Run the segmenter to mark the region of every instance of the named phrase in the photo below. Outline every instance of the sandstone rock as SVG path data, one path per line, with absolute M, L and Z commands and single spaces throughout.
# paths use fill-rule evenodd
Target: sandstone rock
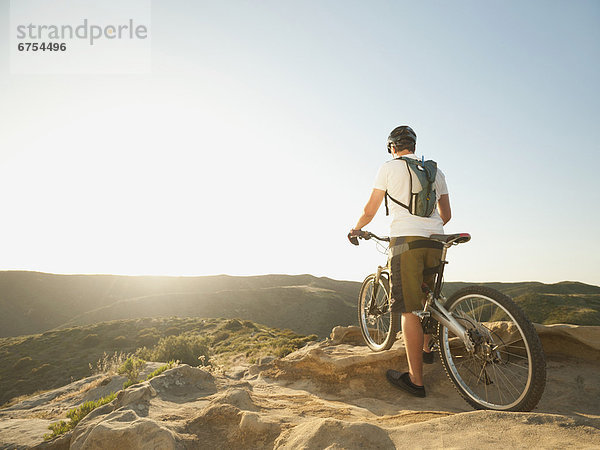
M 248 366 L 234 366 L 236 367 L 231 367 L 227 372 L 228 377 L 238 380 L 241 379 L 245 376 L 248 371 Z
M 164 391 L 168 391 L 174 394 L 180 392 L 184 394 L 191 389 L 206 392 L 216 392 L 216 388 L 213 376 L 207 371 L 203 369 L 189 366 L 185 364 L 168 370 L 160 375 L 151 379 L 148 383 L 158 392 Z
M 317 419 L 298 425 L 287 434 L 282 434 L 275 444 L 275 449 L 315 449 L 319 448 L 336 449 L 392 449 L 396 447 L 386 431 L 374 425 L 366 423 L 352 423 L 334 419 Z
M 138 417 L 131 411 L 115 411 L 99 422 L 88 426 L 72 437 L 70 449 L 75 450 L 104 450 L 108 448 L 121 449 L 160 449 L 168 450 L 176 448 L 176 442 L 174 433 L 152 420 Z
M 270 363 L 277 359 L 275 356 L 269 355 L 270 356 L 265 356 L 260 358 L 258 364 L 261 365 L 265 365 Z
M 203 410 L 195 417 L 187 422 L 185 426 L 186 433 L 193 436 L 193 441 L 203 443 L 202 447 L 208 449 L 221 449 L 231 447 L 236 441 L 241 417 L 239 409 L 231 405 L 225 404 L 218 404 L 209 406 Z
M 246 434 L 262 436 L 270 434 L 279 434 L 280 426 L 276 423 L 267 421 L 257 413 L 244 411 L 241 415 L 239 426 L 240 431 L 242 434 Z
M 563 324 L 545 325 L 534 324 L 543 346 L 545 354 L 557 354 L 571 356 L 589 361 L 600 362 L 600 327 L 596 326 L 583 326 Z
M 341 326 L 336 326 L 332 331 L 330 337 L 330 343 L 333 345 L 343 344 L 360 345 L 366 345 L 360 329 L 358 326 L 349 326 L 345 327 Z
M 48 403 L 59 397 L 64 396 L 77 392 L 87 385 L 103 378 L 103 375 L 95 375 L 79 380 L 62 387 L 30 397 L 14 405 L 8 407 L 1 410 L 3 413 L 8 411 L 23 410 L 30 410 L 40 405 L 43 405 Z
M 213 399 L 213 403 L 222 404 L 228 404 L 236 407 L 241 410 L 252 411 L 257 411 L 258 409 L 253 402 L 251 398 L 250 394 L 247 389 L 233 388 L 235 389 L 229 389 L 224 392 Z
M 113 409 L 121 408 L 121 407 L 143 403 L 148 403 L 152 397 L 156 396 L 157 394 L 156 390 L 148 383 L 143 383 L 143 384 L 131 386 L 130 388 L 120 391 L 116 399 L 115 404 Z
M 600 433 L 597 419 L 589 419 L 581 416 L 565 417 L 548 414 L 503 412 L 491 411 L 471 411 L 425 422 L 403 426 L 391 431 L 390 436 L 398 444 L 397 448 L 511 448 L 525 449 L 530 448 L 600 448 Z
M 44 441 L 40 443 L 33 448 L 41 450 L 69 450 L 72 433 L 68 433 L 58 437 L 50 441 Z

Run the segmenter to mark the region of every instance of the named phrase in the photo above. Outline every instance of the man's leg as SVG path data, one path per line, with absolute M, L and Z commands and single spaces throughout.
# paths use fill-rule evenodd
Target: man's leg
M 403 237 L 399 238 L 392 238 L 391 247 L 391 286 L 392 294 L 391 311 L 402 315 L 402 329 L 409 368 L 409 373 L 401 373 L 395 370 L 391 369 L 386 372 L 386 376 L 391 383 L 417 397 L 425 397 L 425 390 L 423 386 L 423 361 L 422 350 L 424 343 L 423 329 L 420 320 L 412 311 L 422 309 L 422 302 L 423 294 L 421 287 L 423 280 L 423 267 L 422 248 L 411 249 L 409 243 L 415 240 L 424 240 L 420 237 Z
M 420 319 L 415 315 L 411 313 L 402 313 L 402 329 L 408 363 L 410 378 L 413 383 L 418 386 L 423 386 L 423 357 L 422 353 L 424 340 L 423 331 Z

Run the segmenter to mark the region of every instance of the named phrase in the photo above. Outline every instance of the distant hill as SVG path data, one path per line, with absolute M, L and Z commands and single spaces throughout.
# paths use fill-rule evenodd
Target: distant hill
M 444 284 L 444 293 L 448 296 L 459 289 L 475 284 L 489 287 L 500 291 L 514 298 L 524 294 L 535 292 L 536 293 L 559 294 L 563 295 L 580 294 L 600 295 L 600 287 L 579 282 L 567 281 L 563 281 L 552 284 L 546 284 L 539 282 L 513 282 L 509 283 L 497 282 L 469 283 L 465 282 L 449 282 Z
M 91 324 L 111 320 L 145 317 L 206 317 L 241 318 L 280 328 L 288 328 L 303 334 L 315 334 L 325 338 L 334 326 L 357 324 L 356 302 L 360 288 L 360 282 L 335 280 L 307 275 L 275 275 L 236 277 L 224 275 L 203 277 L 134 277 L 110 275 L 58 275 L 34 272 L 0 272 L 0 336 L 14 336 L 38 333 L 57 328 Z M 539 323 L 570 323 L 586 325 L 600 325 L 600 287 L 566 281 L 554 284 L 534 282 L 500 283 L 479 283 L 499 290 L 512 297 L 521 305 L 532 320 Z M 474 283 L 449 282 L 444 285 L 444 293 L 448 296 L 457 290 Z
M 563 323 L 581 325 L 600 325 L 600 287 L 577 282 L 565 281 L 553 284 L 545 284 L 537 282 L 503 283 L 476 283 L 496 289 L 513 298 L 521 307 L 532 322 L 548 325 L 558 323 Z M 448 296 L 459 289 L 471 285 L 471 283 L 452 282 L 445 284 L 444 291 Z
M 0 273 L 0 336 L 14 336 L 38 333 L 59 327 L 89 324 L 109 320 L 144 317 L 239 317 L 282 328 L 289 328 L 302 333 L 327 336 L 334 326 L 356 324 L 356 301 L 360 284 L 355 282 L 339 281 L 307 275 L 275 275 L 235 277 L 225 275 L 201 277 L 136 277 L 109 275 L 60 275 L 32 272 L 9 271 Z
M 322 337 L 328 336 L 334 326 L 355 324 L 357 313 L 354 297 L 312 285 L 296 286 L 267 287 L 251 289 L 223 290 L 218 292 L 201 294 L 193 293 L 158 294 L 117 301 L 111 304 L 79 315 L 66 322 L 63 326 L 86 325 L 109 320 L 138 318 L 142 314 L 152 317 L 166 317 L 170 316 L 240 318 L 267 324 L 280 328 L 288 328 L 303 334 L 316 334 Z

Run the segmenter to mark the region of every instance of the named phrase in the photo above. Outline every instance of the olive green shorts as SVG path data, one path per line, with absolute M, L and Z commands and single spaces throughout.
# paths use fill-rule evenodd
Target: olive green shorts
M 412 236 L 405 237 L 392 237 L 390 243 L 391 291 L 391 311 L 400 313 L 409 312 L 422 309 L 426 295 L 423 290 L 423 283 L 427 284 L 430 289 L 434 289 L 435 274 L 424 275 L 424 270 L 436 268 L 440 264 L 442 249 L 442 244 L 424 237 Z

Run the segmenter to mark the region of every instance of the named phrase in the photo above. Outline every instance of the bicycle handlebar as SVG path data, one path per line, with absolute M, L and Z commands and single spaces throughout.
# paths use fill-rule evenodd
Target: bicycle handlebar
M 361 230 L 357 230 L 355 236 L 350 233 L 348 234 L 348 238 L 353 245 L 359 245 L 358 239 L 368 240 L 372 238 L 382 241 L 389 242 L 391 238 L 387 237 L 380 237 L 370 232 Z
M 469 233 L 456 233 L 448 235 L 440 234 L 433 234 L 428 238 L 439 242 L 447 248 L 451 246 L 470 241 L 471 237 Z M 362 230 L 355 230 L 347 235 L 349 240 L 353 245 L 359 245 L 358 239 L 368 240 L 372 238 L 376 239 L 380 241 L 390 242 L 390 237 L 380 237 L 370 232 Z

